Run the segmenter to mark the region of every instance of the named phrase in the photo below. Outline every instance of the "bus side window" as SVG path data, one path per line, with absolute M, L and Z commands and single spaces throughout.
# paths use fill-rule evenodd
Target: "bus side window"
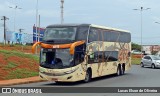
M 85 51 L 86 45 L 84 44 L 79 46 L 78 45 L 75 49 L 75 54 L 74 55 L 75 61 L 75 65 L 82 63 L 84 60 L 85 55 Z
M 85 27 L 87 26 L 83 27 L 79 27 L 77 31 L 76 38 L 77 41 L 82 40 L 86 40 L 87 42 L 88 30 L 89 27 Z
M 108 62 L 117 61 L 118 59 L 118 51 L 105 51 L 105 60 Z
M 89 33 L 89 43 L 95 41 L 99 40 L 98 39 L 98 35 L 95 28 L 91 28 L 90 32 Z
M 91 28 L 89 34 L 89 42 L 88 40 L 89 43 L 95 41 L 103 41 L 104 37 L 102 36 L 103 34 L 103 30 L 96 28 Z M 102 39 L 102 37 L 103 37 L 103 38 Z

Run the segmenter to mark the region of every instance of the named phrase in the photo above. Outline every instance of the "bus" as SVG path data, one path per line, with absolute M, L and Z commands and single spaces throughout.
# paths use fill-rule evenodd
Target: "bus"
M 83 80 L 84 82 L 88 82 L 93 78 L 94 78 L 111 74 L 124 75 L 126 70 L 130 69 L 131 65 L 131 35 L 129 31 L 113 28 L 91 24 L 53 24 L 55 25 L 50 25 L 46 27 L 44 34 L 43 41 L 41 42 L 37 42 L 32 46 L 32 50 L 33 54 L 35 52 L 35 48 L 37 45 L 41 46 L 40 53 L 40 58 L 39 75 L 42 79 L 51 81 L 55 81 L 56 83 L 65 82 L 74 82 Z

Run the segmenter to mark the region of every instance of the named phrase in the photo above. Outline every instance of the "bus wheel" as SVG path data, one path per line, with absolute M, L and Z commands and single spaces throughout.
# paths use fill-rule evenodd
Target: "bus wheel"
M 85 82 L 87 83 L 88 82 L 92 79 L 91 78 L 92 73 L 91 75 L 91 70 L 88 69 L 86 72 L 86 75 L 84 81 Z
M 121 68 L 121 75 L 124 75 L 125 73 L 125 66 L 124 64 Z
M 116 72 L 117 76 L 119 76 L 121 75 L 121 67 L 119 65 L 117 68 L 117 74 Z

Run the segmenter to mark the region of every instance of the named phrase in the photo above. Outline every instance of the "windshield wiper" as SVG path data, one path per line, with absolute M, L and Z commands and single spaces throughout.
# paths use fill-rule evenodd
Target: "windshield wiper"
M 62 44 L 71 43 L 75 42 L 75 40 L 65 39 L 56 39 L 52 40 L 54 39 L 50 39 L 48 40 L 44 40 L 41 42 L 47 43 L 51 44 L 50 43 L 58 44 Z
M 44 40 L 41 42 L 48 43 L 54 43 L 56 41 L 52 39 L 48 40 Z
M 54 40 L 45 40 L 43 41 L 50 42 L 54 42 Z

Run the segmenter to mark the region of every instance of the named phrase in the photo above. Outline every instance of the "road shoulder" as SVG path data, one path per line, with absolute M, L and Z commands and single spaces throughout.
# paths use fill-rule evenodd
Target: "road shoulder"
M 29 83 L 38 82 L 45 81 L 39 78 L 41 77 L 37 76 L 36 77 L 32 77 L 20 79 L 4 80 L 0 81 L 0 86 L 8 86 L 20 84 L 25 84 Z

